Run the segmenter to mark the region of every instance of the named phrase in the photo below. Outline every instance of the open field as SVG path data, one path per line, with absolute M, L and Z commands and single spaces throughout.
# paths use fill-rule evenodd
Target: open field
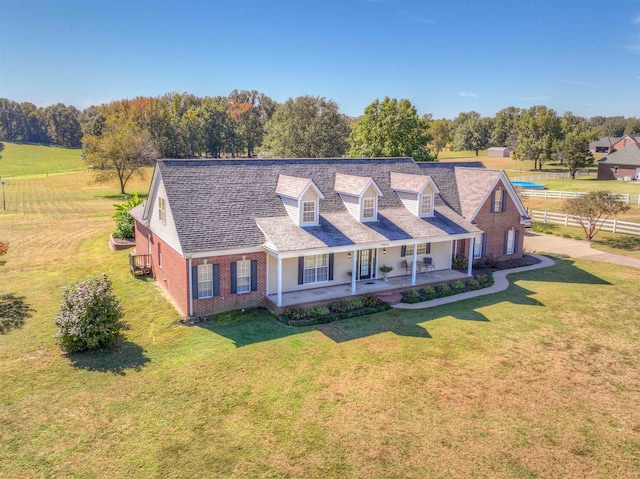
M 39 174 L 56 173 L 65 171 L 80 170 L 85 168 L 81 156 L 81 150 L 61 147 L 30 144 L 3 142 L 5 146 L 4 151 L 0 152 L 0 176 L 5 177 Z
M 547 269 L 515 275 L 507 291 L 429 310 L 397 310 L 316 327 L 292 328 L 279 324 L 265 310 L 226 316 L 204 327 L 179 326 L 176 314 L 152 281 L 133 278 L 128 272 L 127 251 L 113 252 L 106 248 L 114 203 L 121 201 L 115 187 L 89 185 L 89 172 L 14 180 L 7 191 L 8 211 L 0 211 L 0 239 L 9 239 L 11 247 L 0 270 L 0 295 L 10 294 L 32 310 L 30 316 L 4 325 L 0 342 L 0 477 L 312 477 L 520 478 L 599 477 L 636 478 L 640 473 L 640 321 L 636 310 L 640 295 L 639 271 L 606 264 L 564 260 Z M 53 341 L 55 316 L 64 284 L 104 272 L 112 278 L 130 325 L 125 342 L 111 352 L 63 356 Z M 148 177 L 127 189 L 146 193 Z

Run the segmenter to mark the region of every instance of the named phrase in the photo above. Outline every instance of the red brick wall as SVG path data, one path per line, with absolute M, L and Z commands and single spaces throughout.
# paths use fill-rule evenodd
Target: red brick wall
M 237 309 L 253 307 L 265 306 L 266 280 L 266 262 L 267 258 L 266 253 L 253 253 L 242 255 L 233 255 L 212 257 L 206 258 L 207 262 L 211 264 L 218 264 L 220 268 L 219 274 L 220 284 L 220 295 L 211 298 L 203 299 L 193 299 L 193 309 L 194 315 L 209 315 Z M 231 263 L 244 260 L 257 260 L 257 291 L 238 294 L 231 294 Z M 196 266 L 204 263 L 205 258 L 192 259 L 192 265 Z
M 621 165 L 605 164 L 600 163 L 598 166 L 597 180 L 614 180 L 618 178 L 630 177 L 635 179 L 636 175 L 636 167 Z M 616 176 L 614 169 L 615 166 L 618 166 L 618 172 Z
M 509 194 L 505 191 L 504 197 L 507 202 L 506 209 L 504 212 L 491 213 L 491 209 L 492 195 L 490 195 L 485 203 L 481 208 L 475 219 L 477 226 L 487 235 L 486 256 L 495 256 L 500 260 L 518 258 L 522 257 L 523 249 L 524 234 L 525 230 L 524 225 L 520 224 L 520 214 L 514 202 L 511 198 Z M 511 255 L 504 255 L 505 232 L 513 227 L 519 232 L 518 244 L 516 249 L 516 253 Z M 496 186 L 496 190 L 500 188 L 505 189 L 501 181 Z

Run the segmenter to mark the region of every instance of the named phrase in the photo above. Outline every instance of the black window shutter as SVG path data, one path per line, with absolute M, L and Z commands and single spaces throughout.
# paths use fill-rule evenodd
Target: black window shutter
M 487 237 L 488 239 L 487 233 L 484 233 L 482 237 L 482 257 L 486 257 L 487 241 Z
M 507 255 L 508 240 L 508 236 L 509 232 L 507 230 L 504 234 L 504 243 L 503 254 Z
M 406 255 L 406 246 L 401 246 L 401 257 L 405 257 Z
M 302 256 L 298 258 L 298 284 L 300 285 L 304 283 L 304 257 Z
M 235 262 L 231 262 L 230 267 L 231 271 L 230 275 L 231 285 L 231 293 L 236 295 L 237 291 L 237 263 Z
M 191 270 L 192 280 L 192 298 L 197 300 L 198 296 L 198 277 L 197 266 L 192 266 Z
M 519 249 L 519 234 L 520 232 L 516 230 L 514 236 L 514 253 L 518 253 Z
M 219 270 L 219 264 L 213 264 L 212 266 L 213 288 L 213 296 L 219 296 L 220 294 Z
M 335 254 L 331 253 L 329 255 L 329 268 L 328 277 L 329 281 L 331 281 L 335 278 L 333 278 L 334 272 L 334 255 Z
M 431 243 L 426 243 L 426 248 L 425 250 L 426 254 L 430 254 L 431 252 Z
M 506 192 L 507 191 L 503 190 L 501 206 L 501 212 L 505 212 L 506 211 L 507 197 Z
M 491 212 L 496 212 L 495 207 L 495 199 L 496 193 L 494 190 L 491 196 Z
M 257 284 L 258 276 L 257 271 L 258 261 L 256 260 L 251 260 L 251 291 L 257 291 Z

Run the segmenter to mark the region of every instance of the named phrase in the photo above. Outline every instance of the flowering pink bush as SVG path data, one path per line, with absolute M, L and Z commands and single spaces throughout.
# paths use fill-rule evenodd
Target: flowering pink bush
M 104 274 L 97 278 L 90 278 L 84 281 L 72 284 L 64 289 L 60 312 L 53 321 L 58 327 L 58 331 L 55 337 L 62 350 L 66 352 L 76 352 L 103 348 L 111 345 L 120 337 L 121 331 L 126 328 L 126 324 L 122 322 L 123 312 L 116 297 L 111 288 L 111 280 Z

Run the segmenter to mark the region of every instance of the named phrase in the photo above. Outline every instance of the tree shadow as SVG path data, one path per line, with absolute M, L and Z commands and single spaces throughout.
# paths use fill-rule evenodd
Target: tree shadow
M 503 302 L 526 306 L 546 306 L 532 296 L 537 293 L 515 282 L 522 281 L 570 283 L 577 284 L 610 285 L 610 283 L 575 266 L 572 260 L 556 259 L 556 266 L 509 275 L 510 287 L 504 291 L 437 306 L 414 310 L 394 309 L 371 315 L 352 318 L 321 325 L 301 327 L 286 326 L 265 310 L 245 316 L 237 316 L 231 321 L 223 323 L 211 322 L 201 326 L 205 329 L 229 339 L 238 347 L 261 342 L 275 340 L 316 330 L 337 343 L 344 342 L 390 332 L 398 335 L 426 339 L 433 338 L 425 324 L 436 319 L 450 317 L 458 320 L 490 323 L 489 319 L 480 311 L 484 308 Z
M 135 343 L 123 339 L 110 349 L 77 353 L 69 353 L 67 356 L 75 368 L 86 370 L 124 375 L 130 371 L 140 371 L 150 360 L 145 354 L 144 349 Z
M 24 300 L 24 296 L 16 296 L 13 294 L 0 295 L 0 334 L 4 334 L 10 331 L 10 330 L 22 327 L 25 321 L 34 311 Z

